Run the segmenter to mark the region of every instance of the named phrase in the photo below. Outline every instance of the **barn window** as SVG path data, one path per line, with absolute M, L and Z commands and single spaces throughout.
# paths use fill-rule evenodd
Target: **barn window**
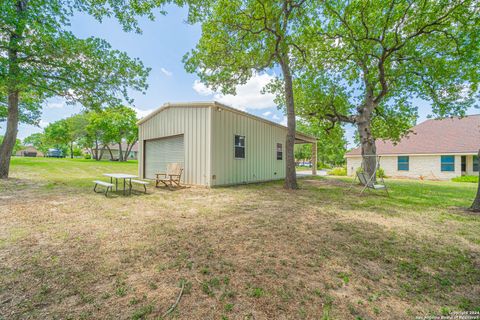
M 282 145 L 281 143 L 277 143 L 276 152 L 276 156 L 277 160 L 282 160 L 283 158 L 283 150 Z
M 234 155 L 236 159 L 244 159 L 245 157 L 245 136 L 237 135 L 235 135 L 234 146 Z
M 455 171 L 455 156 L 451 155 L 441 156 L 441 171 Z
M 479 159 L 477 155 L 474 155 L 473 158 L 473 170 L 474 172 L 478 172 L 479 170 Z

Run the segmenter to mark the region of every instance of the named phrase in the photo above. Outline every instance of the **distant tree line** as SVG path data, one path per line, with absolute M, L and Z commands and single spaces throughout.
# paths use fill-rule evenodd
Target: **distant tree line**
M 106 152 L 110 154 L 110 159 L 115 159 L 110 145 L 118 145 L 118 161 L 127 161 L 130 153 L 134 145 L 138 140 L 138 128 L 136 124 L 137 120 L 136 113 L 132 108 L 125 106 L 113 106 L 97 111 L 86 111 L 52 123 L 47 126 L 42 133 L 36 133 L 31 135 L 24 139 L 24 144 L 31 145 L 45 153 L 51 148 L 59 149 L 72 158 L 82 154 L 85 148 L 94 160 L 101 160 Z

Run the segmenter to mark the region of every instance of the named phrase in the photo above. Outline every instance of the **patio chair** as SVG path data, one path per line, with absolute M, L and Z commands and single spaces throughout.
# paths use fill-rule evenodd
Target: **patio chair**
M 177 187 L 181 187 L 181 178 L 183 170 L 180 165 L 181 164 L 175 163 L 171 163 L 167 165 L 166 172 L 164 173 L 156 173 L 156 187 L 158 187 L 160 183 L 164 184 L 166 187 L 170 188 Z

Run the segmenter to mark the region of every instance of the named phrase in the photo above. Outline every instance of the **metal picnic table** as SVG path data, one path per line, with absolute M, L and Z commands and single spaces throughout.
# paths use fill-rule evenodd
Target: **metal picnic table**
M 131 192 L 131 179 L 139 177 L 134 175 L 121 173 L 107 173 L 102 175 L 105 175 L 103 176 L 110 177 L 110 183 L 113 183 L 113 179 L 115 179 L 115 187 L 116 187 L 115 191 L 118 191 L 118 179 L 123 179 L 123 195 L 127 194 L 126 193 L 126 180 L 129 180 L 129 192 Z

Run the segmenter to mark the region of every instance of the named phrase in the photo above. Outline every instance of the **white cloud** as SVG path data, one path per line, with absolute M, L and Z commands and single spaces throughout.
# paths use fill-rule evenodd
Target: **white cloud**
M 160 70 L 165 76 L 170 77 L 174 74 L 173 73 L 165 68 L 163 67 L 161 67 Z
M 39 126 L 43 129 L 47 127 L 50 123 L 46 121 L 42 120 L 39 121 Z
M 193 86 L 194 91 L 195 91 L 200 95 L 204 96 L 208 96 L 214 94 L 214 92 L 199 80 L 195 80 Z
M 53 103 L 53 102 L 51 103 L 47 103 L 46 108 L 51 109 L 60 109 L 65 107 L 65 104 L 61 102 Z
M 267 111 L 261 114 L 264 116 L 267 117 L 273 114 L 272 113 L 271 111 Z
M 139 118 L 143 118 L 149 114 L 153 111 L 155 110 L 153 109 L 149 109 L 145 110 L 139 109 L 135 107 L 133 108 L 137 114 L 138 119 Z
M 287 118 L 285 115 L 283 118 L 279 123 L 284 126 L 287 126 Z
M 280 120 L 280 117 L 275 114 L 272 116 L 273 121 L 274 120 Z
M 67 95 L 68 95 L 70 99 L 77 99 L 79 98 L 78 95 L 76 95 L 75 91 L 72 89 L 68 89 L 67 91 Z
M 214 92 L 198 80 L 195 81 L 192 88 L 199 94 L 203 96 L 212 96 L 214 100 L 244 111 L 246 108 L 253 109 L 263 109 L 275 107 L 274 98 L 276 97 L 270 93 L 262 94 L 261 91 L 270 81 L 274 79 L 274 76 L 267 74 L 256 74 L 243 85 L 237 86 L 236 91 L 237 95 L 225 95 L 218 92 Z

